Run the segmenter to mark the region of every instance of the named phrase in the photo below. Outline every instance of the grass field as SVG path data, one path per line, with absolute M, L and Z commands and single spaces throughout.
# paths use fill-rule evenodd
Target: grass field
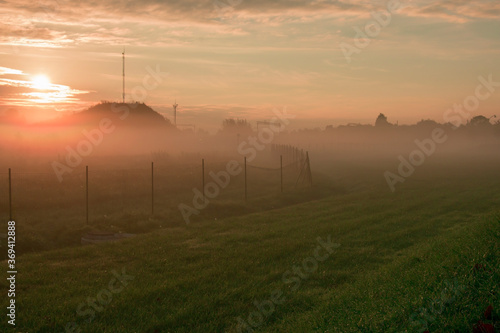
M 48 162 L 43 168 L 27 164 L 12 169 L 13 218 L 17 223 L 19 240 L 17 250 L 23 253 L 80 245 L 80 237 L 88 231 L 104 231 L 130 233 L 143 233 L 158 229 L 182 226 L 186 224 L 178 207 L 182 203 L 193 206 L 193 189 L 201 190 L 202 184 L 201 155 L 194 155 L 183 158 L 157 159 L 154 166 L 154 213 L 152 215 L 151 156 L 89 159 L 89 212 L 89 224 L 86 223 L 86 189 L 85 166 L 81 165 L 70 174 L 65 174 L 63 181 L 59 183 Z M 244 199 L 244 172 L 231 178 L 229 183 L 201 214 L 192 216 L 190 220 L 194 222 L 250 213 L 285 206 L 291 203 L 308 201 L 325 195 L 325 191 L 303 192 L 301 187 L 295 188 L 299 170 L 290 166 L 283 169 L 284 195 L 280 197 L 280 183 L 279 156 L 269 156 L 262 153 L 259 159 L 248 165 L 247 175 L 248 183 L 248 203 Z M 213 154 L 205 154 L 205 183 L 213 182 L 211 172 L 216 173 L 226 170 L 227 161 L 234 159 L 243 164 L 242 156 L 229 156 Z M 0 183 L 0 219 L 9 220 L 8 193 L 8 173 L 2 173 Z M 266 170 L 255 168 L 250 165 L 270 168 Z M 0 258 L 5 258 L 4 250 Z
M 430 163 L 392 193 L 381 178 L 355 191 L 335 192 L 308 202 L 296 203 L 292 197 L 285 207 L 214 220 L 210 218 L 190 225 L 169 228 L 118 243 L 27 254 L 18 258 L 17 305 L 16 332 L 367 332 L 423 332 L 426 327 L 431 332 L 472 332 L 472 326 L 480 320 L 499 326 L 499 268 L 500 206 L 498 165 L 492 163 L 465 168 L 444 168 Z M 490 321 L 483 318 L 484 310 L 491 304 L 494 310 Z M 324 244 L 329 239 L 338 245 L 321 247 L 318 236 Z M 2 332 L 9 329 L 4 319 L 0 325 Z M 3 291 L 8 288 L 5 278 L 1 283 Z

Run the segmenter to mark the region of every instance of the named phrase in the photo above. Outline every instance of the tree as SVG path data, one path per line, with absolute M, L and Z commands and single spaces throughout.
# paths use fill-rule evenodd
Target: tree
M 469 123 L 470 126 L 477 127 L 490 126 L 491 124 L 488 118 L 485 117 L 481 115 L 479 115 L 472 118 Z
M 384 114 L 380 113 L 376 120 L 375 125 L 377 127 L 386 127 L 391 126 L 393 125 L 389 123 L 386 116 Z
M 222 128 L 222 132 L 231 133 L 242 133 L 240 134 L 251 132 L 251 127 L 249 123 L 248 123 L 246 119 L 238 119 L 228 118 L 223 121 Z
M 423 119 L 417 123 L 416 126 L 419 127 L 424 127 L 426 128 L 431 127 L 435 128 L 440 125 L 435 121 L 430 119 L 426 119 L 426 120 Z

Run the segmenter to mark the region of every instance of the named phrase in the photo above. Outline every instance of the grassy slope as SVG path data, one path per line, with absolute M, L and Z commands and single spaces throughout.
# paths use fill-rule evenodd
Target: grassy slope
M 17 251 L 23 253 L 50 250 L 71 246 L 79 246 L 81 235 L 93 230 L 133 233 L 144 233 L 163 228 L 177 227 L 185 224 L 178 205 L 182 203 L 192 206 L 193 196 L 193 188 L 201 188 L 201 165 L 191 160 L 182 164 L 155 162 L 155 214 L 151 217 L 151 175 L 150 164 L 144 162 L 149 156 L 144 156 L 142 161 L 125 159 L 124 166 L 118 167 L 115 162 L 111 165 L 91 165 L 89 170 L 89 226 L 85 220 L 85 166 L 82 166 L 66 178 L 64 182 L 58 183 L 53 173 L 39 174 L 13 174 L 13 216 L 17 223 Z M 248 167 L 248 205 L 244 199 L 244 179 L 243 174 L 231 178 L 229 186 L 224 189 L 199 216 L 193 214 L 191 221 L 196 222 L 209 219 L 246 215 L 254 212 L 286 206 L 290 204 L 308 201 L 331 195 L 340 190 L 323 187 L 313 193 L 304 193 L 304 191 L 293 191 L 299 171 L 293 168 L 284 168 L 284 187 L 285 195 L 278 196 L 280 189 L 280 175 L 278 170 L 264 171 Z M 206 183 L 212 182 L 210 171 L 217 173 L 225 169 L 228 160 L 217 156 L 211 156 L 206 162 Z M 0 174 L 0 189 L 6 190 L 0 196 L 0 220 L 8 220 L 7 177 Z M 5 251 L 0 243 L 0 259 L 6 258 Z
M 480 317 L 480 309 L 491 302 L 498 310 L 498 224 L 494 218 L 499 211 L 498 182 L 484 176 L 481 180 L 472 179 L 465 185 L 446 181 L 420 184 L 417 176 L 395 195 L 385 188 L 336 196 L 276 210 L 166 230 L 119 243 L 26 255 L 19 258 L 17 332 L 62 332 L 66 322 L 75 321 L 84 332 L 218 332 L 235 330 L 238 317 L 247 318 L 255 309 L 253 302 L 267 300 L 275 289 L 282 290 L 286 298 L 256 331 L 282 332 L 287 331 L 369 332 L 398 331 L 410 327 L 409 316 L 419 308 L 428 309 L 428 301 L 440 296 L 446 282 L 457 278 L 461 287 L 456 300 L 447 305 L 443 314 L 427 321 L 431 328 L 448 331 L 450 325 L 462 332 Z M 342 245 L 294 290 L 282 280 L 282 274 L 313 254 L 318 236 L 328 237 Z M 111 270 L 122 271 L 136 277 L 89 323 L 85 323 L 86 317 L 76 315 L 76 308 L 89 297 L 96 297 L 113 277 Z M 480 279 L 470 271 L 476 262 L 486 262 L 489 271 L 480 272 Z M 496 296 L 484 290 L 496 290 Z

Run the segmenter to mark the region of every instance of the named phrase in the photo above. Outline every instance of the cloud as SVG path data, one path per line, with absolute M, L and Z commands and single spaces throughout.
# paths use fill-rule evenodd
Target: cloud
M 413 1 L 410 6 L 409 4 L 403 12 L 405 15 L 429 18 L 435 18 L 453 22 L 464 23 L 476 19 L 495 19 L 500 18 L 500 2 L 483 0 L 481 1 L 476 1 L 456 0 L 452 1 L 448 0 L 436 1 L 430 3 L 426 1 Z
M 71 43 L 91 43 L 108 42 L 117 43 L 146 40 L 150 42 L 161 40 L 165 35 L 180 39 L 187 35 L 212 33 L 221 36 L 241 36 L 249 33 L 236 25 L 245 23 L 275 25 L 293 22 L 303 22 L 317 18 L 358 13 L 368 14 L 373 5 L 368 1 L 359 0 L 354 2 L 314 0 L 279 0 L 275 1 L 253 0 L 172 0 L 168 1 L 158 0 L 131 1 L 113 0 L 76 2 L 64 0 L 43 0 L 35 2 L 28 0 L 6 0 L 0 12 L 3 23 L 0 27 L 3 43 L 11 43 L 17 38 L 26 43 L 43 40 L 48 44 L 54 46 Z
M 498 55 L 500 41 L 497 34 L 500 4 L 496 1 L 434 0 L 401 0 L 402 8 L 393 16 L 393 20 L 357 59 L 354 66 L 338 67 L 346 62 L 338 46 L 341 41 L 352 43 L 356 34 L 355 28 L 362 28 L 372 20 L 371 12 L 384 10 L 389 0 L 240 0 L 94 0 L 86 1 L 50 0 L 4 0 L 0 12 L 0 44 L 19 45 L 57 49 L 39 51 L 25 48 L 15 56 L 25 57 L 15 67 L 30 71 L 41 57 L 61 57 L 67 65 L 64 71 L 73 73 L 71 85 L 82 84 L 100 91 L 98 95 L 73 93 L 68 86 L 64 91 L 69 92 L 68 103 L 75 103 L 80 99 L 98 99 L 121 95 L 121 60 L 118 56 L 124 44 L 127 50 L 127 87 L 140 82 L 142 77 L 137 70 L 140 66 L 160 64 L 169 68 L 174 79 L 150 94 L 147 102 L 166 104 L 166 97 L 178 92 L 191 98 L 190 104 L 242 103 L 250 105 L 260 103 L 304 103 L 313 100 L 319 104 L 337 102 L 330 92 L 351 96 L 350 91 L 359 92 L 359 86 L 384 87 L 395 74 L 404 70 L 409 76 L 415 74 L 414 65 L 444 59 L 458 62 L 465 59 L 457 68 L 473 68 L 471 59 L 478 63 Z M 0 68 L 0 90 L 20 104 L 21 98 L 30 99 L 31 105 L 36 97 L 30 87 L 21 87 L 6 79 L 23 81 L 22 77 L 10 77 L 16 74 Z M 56 72 L 55 61 L 38 61 L 47 64 L 46 70 Z M 17 64 L 13 56 L 7 64 Z M 208 108 L 199 112 L 219 112 Z M 94 79 L 101 76 L 112 81 Z M 386 72 L 375 72 L 374 67 Z M 234 114 L 242 111 L 234 108 Z
M 205 36 L 211 41 L 217 38 L 240 37 L 258 33 L 264 29 L 273 36 L 287 36 L 288 30 L 282 27 L 292 24 L 317 24 L 312 38 L 319 34 L 328 35 L 327 29 L 333 25 L 342 26 L 348 24 L 352 24 L 353 20 L 369 19 L 372 12 L 386 9 L 389 0 L 352 0 L 348 1 L 334 0 L 196 0 L 146 0 L 142 1 L 122 0 L 94 0 L 77 2 L 66 0 L 42 0 L 34 2 L 30 0 L 5 0 L 0 11 L 0 43 L 5 44 L 50 47 L 75 46 L 82 44 L 131 45 L 149 45 L 162 46 L 187 45 L 198 42 Z M 494 19 L 500 17 L 500 3 L 486 0 L 472 2 L 463 0 L 413 1 L 401 0 L 402 8 L 397 15 L 414 17 L 429 18 L 457 23 L 463 23 L 473 19 Z
M 9 75 L 9 74 L 18 75 L 27 75 L 20 70 L 3 67 L 0 67 L 0 76 Z
M 78 104 L 81 102 L 77 95 L 89 94 L 89 91 L 74 89 L 68 86 L 59 84 L 48 83 L 46 87 L 39 88 L 36 83 L 32 81 L 30 75 L 19 70 L 5 67 L 0 67 L 0 105 L 20 106 L 29 107 L 38 107 L 48 105 L 56 107 L 60 107 Z

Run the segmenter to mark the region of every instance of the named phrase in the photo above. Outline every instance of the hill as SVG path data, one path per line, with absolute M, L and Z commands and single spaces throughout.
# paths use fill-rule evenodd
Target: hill
M 123 103 L 101 102 L 84 111 L 64 116 L 58 119 L 55 119 L 38 124 L 44 126 L 95 126 L 104 118 L 110 118 L 114 124 L 120 127 L 128 127 L 136 129 L 147 128 L 169 128 L 174 129 L 170 121 L 164 117 L 147 105 L 143 103 Z
M 33 124 L 4 124 L 0 146 L 10 151 L 21 152 L 25 155 L 48 155 L 55 156 L 67 154 L 67 147 L 75 147 L 85 141 L 92 140 L 98 143 L 91 151 L 98 154 L 148 154 L 152 151 L 165 149 L 172 141 L 171 136 L 178 132 L 170 121 L 144 103 L 119 103 L 103 102 L 77 113 L 65 114 L 57 118 Z

